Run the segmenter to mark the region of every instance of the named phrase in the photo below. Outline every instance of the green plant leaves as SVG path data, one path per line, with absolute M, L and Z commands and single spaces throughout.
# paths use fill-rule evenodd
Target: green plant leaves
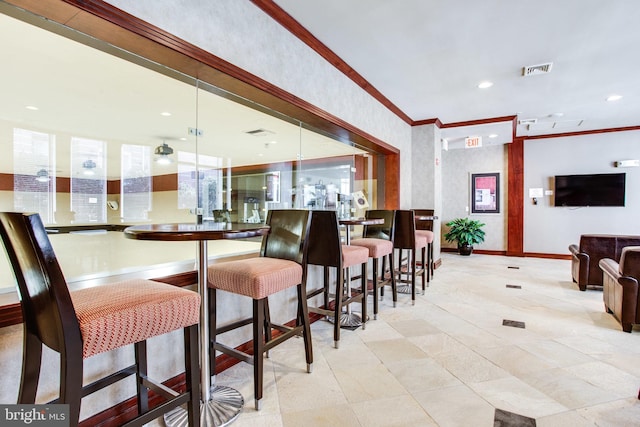
M 457 218 L 447 223 L 446 226 L 450 227 L 449 231 L 444 236 L 445 240 L 450 243 L 457 242 L 458 245 L 471 245 L 484 242 L 485 237 L 485 233 L 482 227 L 486 225 L 477 220 L 473 220 L 465 217 L 466 218 Z

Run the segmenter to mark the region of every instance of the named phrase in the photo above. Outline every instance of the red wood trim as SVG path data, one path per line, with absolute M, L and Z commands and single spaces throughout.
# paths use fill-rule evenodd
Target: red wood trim
M 594 134 L 598 134 L 615 132 L 634 131 L 640 130 L 640 125 L 636 125 L 638 126 L 634 126 L 611 128 L 599 129 L 580 131 L 563 133 L 542 135 L 528 136 L 522 136 L 523 139 L 528 140 L 555 138 L 575 136 L 580 136 Z
M 375 99 L 408 124 L 412 124 L 412 119 L 401 110 L 372 85 L 367 80 L 312 34 L 290 15 L 271 0 L 251 0 L 253 4 L 257 6 L 270 17 L 277 22 L 312 49 L 347 77 L 368 93 Z
M 480 125 L 487 124 L 503 122 L 511 121 L 515 120 L 517 116 L 510 115 L 512 116 L 507 116 L 491 118 L 482 119 L 450 123 L 443 124 L 439 127 L 444 128 L 458 127 L 467 126 Z
M 509 197 L 508 197 L 507 220 L 507 233 L 508 237 L 507 246 L 507 255 L 512 256 L 524 256 L 523 237 L 524 185 L 524 143 L 522 138 L 515 138 L 511 144 L 507 144 L 508 158 L 508 182 L 507 186 Z
M 410 124 L 413 126 L 418 126 L 434 124 L 439 128 L 442 128 L 443 126 L 442 122 L 437 118 L 433 118 L 431 119 L 427 119 L 415 121 Z
M 525 252 L 524 255 L 526 257 L 539 258 L 552 259 L 567 260 L 571 260 L 573 255 L 569 254 L 549 254 L 543 253 Z
M 18 324 L 22 323 L 22 312 L 21 308 L 20 303 L 14 303 L 6 305 L 0 307 L 0 328 L 4 327 Z
M 387 154 L 385 157 L 385 164 L 384 177 L 385 181 L 384 190 L 384 195 L 381 195 L 384 201 L 384 209 L 400 209 L 400 197 L 399 193 L 400 185 L 400 154 Z

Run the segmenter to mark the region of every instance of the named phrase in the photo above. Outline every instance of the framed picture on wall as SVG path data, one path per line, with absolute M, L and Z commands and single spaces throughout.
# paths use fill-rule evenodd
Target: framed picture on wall
M 268 202 L 280 203 L 280 173 L 278 170 L 277 172 L 273 172 L 265 174 L 265 201 Z
M 480 173 L 471 175 L 471 199 L 472 213 L 500 213 L 500 173 Z

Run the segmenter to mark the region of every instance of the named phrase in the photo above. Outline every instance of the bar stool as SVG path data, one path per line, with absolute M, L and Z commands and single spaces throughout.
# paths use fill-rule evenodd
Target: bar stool
M 392 273 L 387 279 L 385 276 L 385 260 L 388 260 L 391 272 L 394 270 L 393 255 L 393 228 L 395 217 L 395 211 L 391 210 L 369 210 L 365 212 L 366 219 L 383 219 L 385 223 L 378 225 L 365 225 L 363 231 L 363 238 L 352 240 L 351 244 L 355 246 L 361 246 L 367 248 L 369 252 L 369 256 L 372 260 L 373 275 L 372 282 L 373 305 L 374 319 L 377 319 L 377 315 L 379 306 L 378 297 L 378 290 L 383 295 L 382 289 L 384 286 L 391 285 L 393 296 L 394 308 L 397 301 L 397 297 L 395 276 Z M 382 270 L 380 273 L 378 269 L 380 259 L 382 262 Z
M 59 398 L 49 403 L 69 404 L 70 425 L 78 426 L 82 398 L 131 375 L 136 375 L 138 415 L 130 425 L 142 425 L 187 402 L 189 426 L 200 426 L 199 410 L 200 394 L 198 350 L 198 327 L 200 296 L 195 292 L 148 280 L 130 280 L 70 292 L 39 215 L 2 212 L 0 216 L 0 233 L 11 262 L 18 286 L 24 322 L 24 340 L 22 372 L 18 403 L 33 404 L 37 393 L 43 344 L 60 354 L 60 387 Z M 180 394 L 147 377 L 146 339 L 166 333 L 183 328 L 186 383 L 186 391 Z M 91 356 L 130 344 L 134 344 L 135 364 L 83 387 L 83 361 Z M 168 401 L 149 410 L 148 391 L 152 390 Z
M 341 327 L 357 327 L 361 324 L 364 330 L 367 317 L 366 291 L 367 287 L 367 267 L 369 251 L 366 247 L 346 245 L 341 243 L 338 219 L 335 211 L 323 210 L 312 211 L 311 224 L 309 234 L 309 242 L 308 265 L 323 266 L 323 285 L 307 292 L 307 297 L 312 298 L 323 293 L 323 307 L 309 307 L 309 311 L 332 318 L 334 323 L 334 347 L 339 349 L 340 331 Z M 348 268 L 361 265 L 361 288 L 354 295 L 352 291 Z M 330 283 L 329 279 L 330 269 L 336 270 L 336 285 L 335 294 L 330 294 Z M 350 305 L 354 302 L 361 302 L 362 314 L 361 320 L 356 314 L 351 312 Z M 345 275 L 348 279 L 345 286 Z M 341 312 L 344 307 L 347 313 Z
M 421 266 L 427 266 L 427 287 L 434 273 L 433 241 L 434 243 L 433 220 L 416 220 L 416 235 L 427 238 L 427 260 L 425 265 L 425 259 L 421 259 Z M 425 216 L 434 217 L 434 209 L 413 209 L 416 217 Z
M 404 283 L 409 283 L 408 287 L 398 288 L 398 292 L 403 293 L 409 293 L 409 287 L 412 297 L 412 304 L 415 305 L 416 282 L 416 275 L 422 276 L 422 293 L 425 293 L 426 267 L 418 268 L 416 261 L 416 253 L 420 250 L 422 259 L 426 259 L 426 253 L 427 241 L 425 237 L 416 235 L 414 211 L 409 210 L 395 210 L 394 237 L 394 252 L 398 252 L 398 268 L 391 274 L 395 274 L 397 282 Z M 405 262 L 403 262 L 403 251 L 407 251 L 408 255 Z
M 263 238 L 259 257 L 215 264 L 208 267 L 208 274 L 210 307 L 215 307 L 217 290 L 221 290 L 250 297 L 253 301 L 253 314 L 251 318 L 240 320 L 219 328 L 215 314 L 210 315 L 210 341 L 213 349 L 253 365 L 254 369 L 254 393 L 256 410 L 260 410 L 263 393 L 263 353 L 267 353 L 270 349 L 294 336 L 303 335 L 308 373 L 312 372 L 313 354 L 306 291 L 308 237 L 310 216 L 308 210 L 270 210 L 265 223 L 270 226 L 269 234 Z M 298 303 L 295 327 L 273 324 L 270 319 L 268 301 L 269 296 L 296 286 Z M 253 324 L 253 351 L 252 355 L 237 350 L 218 341 L 218 336 L 249 324 Z M 215 374 L 215 350 L 210 357 L 211 372 Z M 272 337 L 272 329 L 276 329 L 280 334 L 276 337 Z

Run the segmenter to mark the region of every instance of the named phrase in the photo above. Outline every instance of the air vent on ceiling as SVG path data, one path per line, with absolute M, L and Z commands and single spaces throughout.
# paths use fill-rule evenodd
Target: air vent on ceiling
M 518 120 L 518 124 L 521 125 L 527 125 L 536 124 L 537 122 L 537 118 L 531 118 L 529 119 L 522 119 Z
M 523 67 L 523 76 L 529 76 L 549 73 L 551 71 L 553 63 L 549 63 L 534 65 L 532 65 Z
M 263 128 L 259 128 L 257 129 L 251 130 L 244 132 L 247 134 L 254 136 L 259 136 L 272 135 L 276 133 Z

